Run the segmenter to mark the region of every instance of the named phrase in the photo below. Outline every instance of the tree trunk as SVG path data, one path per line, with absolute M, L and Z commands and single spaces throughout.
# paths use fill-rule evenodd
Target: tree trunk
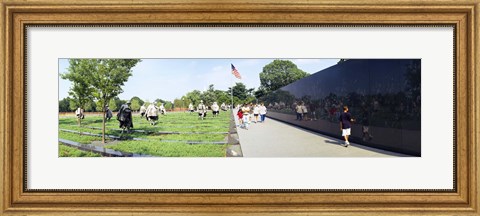
M 105 142 L 105 129 L 106 119 L 105 104 L 103 104 L 102 113 L 103 111 L 102 120 L 102 144 L 106 143 Z

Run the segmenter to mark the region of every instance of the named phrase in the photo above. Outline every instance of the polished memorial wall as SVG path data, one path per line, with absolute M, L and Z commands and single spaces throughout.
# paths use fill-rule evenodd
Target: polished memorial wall
M 338 138 L 342 138 L 338 119 L 344 106 L 348 106 L 354 120 L 350 141 L 363 145 L 421 157 L 421 59 L 350 59 L 342 62 L 283 87 L 276 91 L 265 96 L 261 99 L 268 108 L 267 116 L 285 122 L 310 130 Z M 299 104 L 303 104 L 307 111 L 302 119 L 298 119 L 295 108 Z

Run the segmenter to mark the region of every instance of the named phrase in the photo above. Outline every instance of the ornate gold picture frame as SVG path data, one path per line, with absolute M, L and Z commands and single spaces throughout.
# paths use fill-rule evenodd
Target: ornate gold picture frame
M 306 1 L 298 0 L 256 2 L 252 0 L 230 1 L 201 0 L 193 1 L 156 1 L 142 0 L 138 1 L 104 0 L 58 1 L 50 0 L 30 1 L 4 0 L 1 4 L 1 49 L 0 102 L 0 134 L 2 170 L 0 176 L 2 200 L 0 204 L 1 213 L 7 215 L 31 215 L 46 214 L 51 215 L 80 214 L 93 215 L 194 214 L 230 213 L 245 214 L 284 214 L 369 215 L 375 213 L 390 215 L 426 215 L 479 215 L 479 172 L 478 124 L 476 120 L 479 116 L 478 89 L 480 60 L 478 52 L 480 17 L 480 0 L 411 1 L 395 0 L 386 2 L 374 0 L 358 1 L 351 0 L 334 2 L 323 0 Z M 25 170 L 26 154 L 24 146 L 26 134 L 25 112 L 14 114 L 14 110 L 25 110 L 26 95 L 25 78 L 25 27 L 29 25 L 114 25 L 119 24 L 140 25 L 153 24 L 157 25 L 172 24 L 248 24 L 357 25 L 455 25 L 455 108 L 455 182 L 454 190 L 442 191 L 341 191 L 266 191 L 258 190 L 220 191 L 193 190 L 180 192 L 170 191 L 145 191 L 141 190 L 119 191 L 110 190 L 98 191 L 44 191 L 26 190 L 25 185 L 26 179 Z

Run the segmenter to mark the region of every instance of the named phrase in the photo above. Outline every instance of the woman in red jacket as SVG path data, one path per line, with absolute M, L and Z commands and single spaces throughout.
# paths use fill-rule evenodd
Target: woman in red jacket
M 241 107 L 239 107 L 237 114 L 239 122 L 239 126 L 242 128 L 243 127 L 243 123 L 242 121 L 243 117 L 243 113 Z

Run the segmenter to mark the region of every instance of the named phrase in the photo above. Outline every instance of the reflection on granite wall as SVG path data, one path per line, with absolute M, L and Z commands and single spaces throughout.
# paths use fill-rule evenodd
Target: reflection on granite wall
M 353 117 L 356 121 L 352 127 L 351 141 L 364 145 L 421 157 L 421 59 L 376 59 L 370 60 L 352 59 L 323 70 L 288 85 L 262 98 L 269 111 L 267 116 L 311 130 L 336 137 L 341 138 L 338 118 L 344 105 L 348 106 Z M 295 109 L 296 105 L 303 103 L 308 111 L 300 121 L 297 117 Z

